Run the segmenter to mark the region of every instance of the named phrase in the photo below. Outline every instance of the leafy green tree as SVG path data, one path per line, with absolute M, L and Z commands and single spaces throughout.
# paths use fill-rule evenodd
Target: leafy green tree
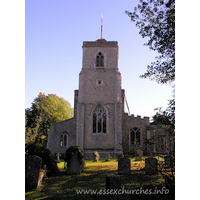
M 175 80 L 175 0 L 140 0 L 140 3 L 134 8 L 134 12 L 124 11 L 130 17 L 132 21 L 136 23 L 136 27 L 140 29 L 139 33 L 144 39 L 145 37 L 149 38 L 148 42 L 144 44 L 150 47 L 150 49 L 158 52 L 159 56 L 156 57 L 156 61 L 147 66 L 147 72 L 139 77 L 146 78 L 150 78 L 151 80 L 155 80 L 159 83 L 167 83 Z
M 70 103 L 62 98 L 60 98 L 56 96 L 49 96 L 44 103 L 44 108 L 45 106 L 46 110 L 56 123 L 57 122 L 67 119 L 74 117 L 73 116 L 73 107 L 72 109 Z
M 26 146 L 31 144 L 34 143 L 37 137 L 40 124 L 42 117 L 42 110 L 37 103 L 33 103 L 31 108 L 26 109 L 25 112 L 25 144 Z
M 25 111 L 25 145 L 26 149 L 31 149 L 27 147 L 31 145 L 34 148 L 46 147 L 48 133 L 53 124 L 54 123 L 68 119 L 73 117 L 73 109 L 68 101 L 64 100 L 63 98 L 59 98 L 58 96 L 54 94 L 50 94 L 46 95 L 43 93 L 39 93 L 38 97 L 35 98 L 32 104 L 31 108 L 27 108 Z
M 168 106 L 166 110 L 162 111 L 162 108 L 158 108 L 154 109 L 159 111 L 153 116 L 153 122 L 150 124 L 160 125 L 158 124 L 163 125 L 161 124 L 166 125 L 170 128 L 174 129 L 175 127 L 175 99 L 171 99 L 173 100 L 169 100 Z

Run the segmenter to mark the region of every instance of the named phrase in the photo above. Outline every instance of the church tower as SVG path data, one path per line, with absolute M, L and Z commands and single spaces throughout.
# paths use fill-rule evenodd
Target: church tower
M 149 139 L 153 136 L 158 135 L 160 145 L 154 146 L 154 150 L 158 153 L 169 153 L 172 147 L 170 146 L 173 141 L 173 138 L 170 139 L 169 134 L 164 128 L 160 128 L 160 125 L 149 125 L 149 117 L 140 118 L 141 116 L 134 117 L 134 116 L 124 112 L 124 101 L 125 91 L 121 87 L 121 75 L 118 68 L 119 49 L 117 41 L 107 41 L 101 37 L 101 39 L 94 41 L 83 42 L 83 51 L 82 68 L 79 77 L 79 90 L 75 90 L 74 95 L 74 116 L 73 118 L 58 122 L 53 125 L 48 133 L 47 149 L 51 151 L 52 157 L 57 153 L 61 153 L 63 156 L 68 148 L 73 145 L 78 145 L 84 149 L 85 159 L 92 159 L 92 155 L 95 150 L 99 153 L 101 158 L 105 158 L 109 154 L 115 159 L 119 153 L 128 153 L 130 148 L 136 148 L 138 144 L 142 149 L 144 153 L 148 154 L 150 151 L 144 143 L 145 139 Z
M 112 157 L 116 157 L 118 153 L 122 153 L 122 118 L 124 111 L 124 104 L 123 91 L 121 88 L 121 75 L 118 68 L 119 49 L 117 41 L 107 41 L 104 39 L 100 39 L 93 41 L 83 42 L 83 53 L 82 68 L 79 77 L 79 90 L 75 92 L 75 107 L 74 107 L 76 122 L 76 144 L 83 148 L 87 158 L 92 158 L 93 151 L 98 151 L 101 157 L 105 157 L 109 153 Z

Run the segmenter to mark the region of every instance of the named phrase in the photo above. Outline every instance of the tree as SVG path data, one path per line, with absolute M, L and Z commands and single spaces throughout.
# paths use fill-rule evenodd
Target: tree
M 150 47 L 150 49 L 158 52 L 159 56 L 156 57 L 156 61 L 147 66 L 147 72 L 140 76 L 142 78 L 150 78 L 151 80 L 155 80 L 159 83 L 167 83 L 175 80 L 175 0 L 140 0 L 140 4 L 134 8 L 134 12 L 124 11 L 130 17 L 133 22 L 136 22 L 136 26 L 140 29 L 139 33 L 144 39 L 145 37 L 149 38 L 148 42 L 144 44 Z
M 162 108 L 158 108 L 154 109 L 159 111 L 153 116 L 153 122 L 150 124 L 160 125 L 158 124 L 163 125 L 161 124 L 166 125 L 170 128 L 174 129 L 175 127 L 175 99 L 171 99 L 173 100 L 169 100 L 168 106 L 166 110 L 162 111 Z
M 32 104 L 31 108 L 27 108 L 25 111 L 25 144 L 26 148 L 30 147 L 30 145 L 34 148 L 46 147 L 48 133 L 53 124 L 54 123 L 68 119 L 73 117 L 73 109 L 68 101 L 64 100 L 63 98 L 59 98 L 58 96 L 54 94 L 50 94 L 46 95 L 43 93 L 39 93 L 38 97 L 35 98 Z
M 42 108 L 39 108 L 39 105 L 35 103 L 33 103 L 31 108 L 26 109 L 25 112 L 25 144 L 26 146 L 31 144 L 34 143 L 38 134 L 39 125 L 41 121 L 42 117 Z

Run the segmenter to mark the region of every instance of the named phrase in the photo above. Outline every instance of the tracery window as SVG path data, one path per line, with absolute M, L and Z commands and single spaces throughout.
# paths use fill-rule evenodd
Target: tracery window
M 96 106 L 93 112 L 93 133 L 106 133 L 106 112 L 102 105 L 101 106 L 100 104 Z
M 60 138 L 60 146 L 66 147 L 67 145 L 68 147 L 68 134 L 66 132 L 62 132 L 64 133 L 61 133 Z
M 131 144 L 140 144 L 140 130 L 138 128 L 134 127 L 135 128 L 131 129 L 131 133 L 130 131 L 131 137 Z
M 102 53 L 100 52 L 99 52 L 96 58 L 96 67 L 103 67 L 104 65 L 104 57 Z

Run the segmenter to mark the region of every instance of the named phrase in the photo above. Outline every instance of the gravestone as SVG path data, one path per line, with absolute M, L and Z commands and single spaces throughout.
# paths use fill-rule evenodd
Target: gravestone
M 142 156 L 136 156 L 135 159 L 135 161 L 141 161 L 142 160 Z
M 120 175 L 107 175 L 106 178 L 106 189 L 120 189 L 121 187 L 121 179 Z
M 137 199 L 137 196 L 133 196 L 132 194 L 127 194 L 123 192 L 123 189 L 121 189 L 121 176 L 119 175 L 107 175 L 106 178 L 106 193 L 102 193 L 104 192 L 100 193 L 102 194 L 98 193 L 93 195 L 93 200 L 128 200 Z M 118 192 L 119 190 L 119 194 Z
M 151 175 L 159 173 L 158 172 L 158 160 L 155 158 L 146 158 L 145 161 L 145 174 L 147 175 Z
M 106 161 L 110 162 L 109 161 L 113 158 L 109 155 L 111 154 L 108 154 L 105 160 Z
M 56 154 L 57 160 L 57 162 L 60 163 L 60 158 L 61 154 L 59 153 Z
M 67 163 L 67 169 L 66 173 L 69 174 L 80 174 L 81 172 L 80 163 L 80 159 L 78 157 L 77 153 L 72 153 L 72 155 L 70 159 Z
M 130 169 L 131 167 L 130 163 L 130 159 L 126 158 L 121 158 L 118 162 L 118 174 L 130 174 L 131 170 Z
M 25 158 L 25 189 L 32 189 L 37 188 L 39 176 L 41 164 L 42 163 L 42 159 L 40 157 L 33 155 L 31 156 L 29 156 Z

